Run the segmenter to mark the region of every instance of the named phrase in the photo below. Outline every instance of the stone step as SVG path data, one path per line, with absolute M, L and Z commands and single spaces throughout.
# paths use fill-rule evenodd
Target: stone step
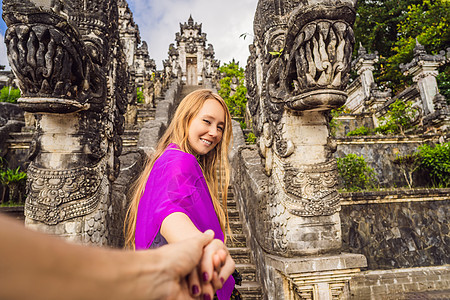
M 255 266 L 252 264 L 242 264 L 236 263 L 236 269 L 238 270 L 242 277 L 242 282 L 256 282 L 256 273 Z
M 227 238 L 226 245 L 228 247 L 246 247 L 246 239 L 244 234 L 235 234 L 234 233 L 233 238 Z
M 236 287 L 241 294 L 244 300 L 258 300 L 262 299 L 262 290 L 260 284 L 256 282 L 242 282 L 241 286 L 236 285 Z
M 228 248 L 229 251 L 231 256 L 237 265 L 238 264 L 250 264 L 251 262 L 250 249 L 247 247 L 234 247 Z
M 228 196 L 227 202 L 227 206 L 234 207 L 236 207 L 236 200 L 235 202 L 232 198 L 231 201 L 229 197 Z
M 230 220 L 234 220 L 238 221 L 240 220 L 239 217 L 239 211 L 237 209 L 230 206 L 229 208 L 228 206 L 228 216 Z
M 139 129 L 125 129 L 123 134 L 121 135 L 139 135 L 140 131 Z
M 154 116 L 156 109 L 157 108 L 149 107 L 150 108 L 144 107 L 138 107 L 137 113 L 140 114 L 153 114 Z
M 140 112 L 138 111 L 137 117 L 138 121 L 140 119 L 154 119 L 155 115 L 155 113 L 149 112 Z
M 137 143 L 137 141 L 139 137 L 139 130 L 126 130 L 123 132 L 125 133 L 120 136 L 122 140 L 123 145 L 127 144 L 128 143 Z
M 6 147 L 11 150 L 20 150 L 29 149 L 32 139 L 33 133 L 29 132 L 10 132 L 9 134 L 9 138 L 7 138 L 6 143 Z
M 236 264 L 236 268 L 240 273 L 242 277 L 242 286 L 235 286 L 241 294 L 243 299 L 251 300 L 262 299 L 262 289 L 260 284 L 256 280 L 256 267 L 252 262 L 251 253 L 251 249 L 247 247 L 245 235 L 243 233 L 242 223 L 239 216 L 239 212 L 232 188 L 230 185 L 228 192 L 227 199 L 227 208 L 229 219 L 230 227 L 233 234 L 233 239 L 228 238 L 226 244 Z
M 230 228 L 233 234 L 242 234 L 243 232 L 242 225 L 240 221 L 231 221 L 229 222 Z
M 9 134 L 10 138 L 20 140 L 25 140 L 30 139 L 30 141 L 33 135 L 33 132 L 10 132 Z

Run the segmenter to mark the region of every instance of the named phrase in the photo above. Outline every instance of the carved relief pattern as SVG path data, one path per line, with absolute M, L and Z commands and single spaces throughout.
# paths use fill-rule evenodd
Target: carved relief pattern
M 67 118 L 77 118 L 76 131 L 71 137 L 77 143 L 70 161 L 63 158 L 57 164 L 63 166 L 58 169 L 44 169 L 37 166 L 48 165 L 47 162 L 35 161 L 41 159 L 42 136 L 48 134 L 46 125 L 39 126 L 33 138 L 33 149 L 30 153 L 30 159 L 34 160 L 28 171 L 28 184 L 29 194 L 25 207 L 25 213 L 28 218 L 48 225 L 67 224 L 67 220 L 74 219 L 70 224 L 81 222 L 77 217 L 83 217 L 83 221 L 90 229 L 86 236 L 91 236 L 86 242 L 105 243 L 107 236 L 106 225 L 109 206 L 109 183 L 116 178 L 120 169 L 118 158 L 122 150 L 122 145 L 120 135 L 123 131 L 127 99 L 125 95 L 128 81 L 125 58 L 119 37 L 117 1 L 75 0 L 36 1 L 24 0 L 4 0 L 3 15 L 8 28 L 5 38 L 11 66 L 18 79 L 24 98 L 18 101 L 26 111 L 38 112 L 37 116 L 38 124 L 41 116 L 51 113 L 72 113 Z M 80 224 L 68 226 L 73 234 L 83 234 Z M 78 164 L 79 168 L 73 169 L 70 164 Z M 48 114 L 45 119 L 52 119 L 53 114 Z M 96 237 L 92 238 L 90 233 L 97 232 Z
M 331 156 L 335 149 L 331 143 L 326 143 L 325 152 L 326 162 L 313 165 L 294 167 L 283 162 L 295 152 L 296 141 L 286 134 L 283 115 L 287 109 L 298 111 L 326 111 L 344 104 L 347 98 L 344 89 L 348 82 L 354 39 L 352 27 L 356 15 L 354 7 L 357 1 L 347 0 L 337 0 L 331 5 L 329 1 L 259 0 L 255 14 L 254 25 L 255 38 L 250 48 L 250 56 L 247 63 L 246 78 L 248 90 L 248 105 L 254 132 L 257 137 L 260 153 L 265 159 L 265 169 L 267 174 L 273 176 L 273 181 L 283 193 L 282 203 L 292 215 L 309 216 L 331 215 L 339 210 L 339 196 L 336 190 L 337 184 L 336 178 L 337 174 L 336 164 Z
M 272 240 L 275 245 L 276 249 L 284 253 L 287 249 L 288 244 L 287 237 L 288 231 L 287 224 L 288 220 L 285 216 L 286 207 L 279 202 L 275 201 L 270 201 L 268 207 L 267 211 L 270 218 L 271 224 L 271 228 Z M 274 190 L 272 193 L 275 196 Z
M 297 95 L 310 90 L 319 88 L 344 89 L 348 81 L 348 71 L 350 67 L 350 62 L 354 41 L 353 30 L 348 24 L 342 21 L 316 20 L 305 25 L 299 33 L 289 54 L 285 86 L 291 90 L 293 95 Z M 288 74 L 296 74 L 296 79 L 290 78 Z
M 337 191 L 337 166 L 334 160 L 322 164 L 318 164 L 296 168 L 282 163 L 279 158 L 274 158 L 276 166 L 273 170 L 273 175 L 275 183 L 284 194 L 281 198 L 283 204 L 291 214 L 299 216 L 310 216 L 331 215 L 339 211 L 340 194 Z
M 32 163 L 28 170 L 28 189 L 29 193 L 27 201 L 25 205 L 25 215 L 34 220 L 43 222 L 49 225 L 54 225 L 72 218 L 83 216 L 93 212 L 97 207 L 99 202 L 105 191 L 108 181 L 105 174 L 106 163 L 103 161 L 96 166 L 91 168 L 86 167 L 70 170 L 51 170 L 34 167 Z
M 43 25 L 27 26 L 29 25 L 18 25 L 8 28 L 5 39 L 6 39 L 11 60 L 10 63 L 16 74 L 18 75 L 21 88 L 25 96 L 45 96 L 74 98 L 76 97 L 82 101 L 87 97 L 87 91 L 89 85 L 85 78 L 89 70 L 88 66 L 83 66 L 81 59 L 80 48 L 74 45 L 72 40 L 63 32 L 57 28 Z
M 29 3 L 27 9 L 17 11 L 13 1 L 8 1 L 9 5 L 5 5 L 5 17 L 8 27 L 5 38 L 9 55 L 10 64 L 18 80 L 24 97 L 48 97 L 68 99 L 73 99 L 83 104 L 89 100 L 94 103 L 99 101 L 95 99 L 103 97 L 105 92 L 103 88 L 105 80 L 97 66 L 91 62 L 91 57 L 98 58 L 98 55 L 87 55 L 98 52 L 97 46 L 92 47 L 93 42 L 87 42 L 83 43 L 82 38 L 67 21 L 64 15 L 58 15 L 54 13 L 44 13 Z M 54 101 L 47 110 L 59 112 L 69 112 L 81 109 L 83 107 L 69 101 Z M 32 103 L 29 110 L 42 110 L 45 108 Z

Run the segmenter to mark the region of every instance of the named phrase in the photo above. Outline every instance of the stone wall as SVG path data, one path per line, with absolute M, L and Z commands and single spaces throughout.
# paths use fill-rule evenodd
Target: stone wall
M 342 229 L 342 252 L 364 254 L 368 261 L 368 267 L 364 272 L 354 274 L 350 280 L 349 299 L 408 299 L 406 293 L 442 290 L 448 288 L 450 279 L 449 260 L 450 238 L 448 224 L 450 189 L 427 189 L 405 190 L 399 189 L 391 192 L 385 191 L 342 194 L 340 217 Z M 233 168 L 232 183 L 243 223 L 243 229 L 257 268 L 257 275 L 263 287 L 263 294 L 270 299 L 283 299 L 283 278 L 271 259 L 272 255 L 265 252 L 258 241 L 258 232 L 268 232 L 264 220 L 258 219 L 258 215 L 265 209 L 265 204 L 271 196 L 266 190 L 269 180 L 264 174 L 262 161 L 255 146 L 244 146 L 240 138 L 239 128 L 234 128 L 234 134 L 238 138 L 233 148 L 231 160 Z M 382 147 L 384 142 L 373 145 Z
M 439 140 L 439 135 L 432 135 L 410 136 L 378 136 L 356 137 L 344 137 L 336 138 L 337 150 L 334 155 L 336 157 L 343 157 L 350 153 L 354 153 L 364 157 L 369 166 L 373 168 L 376 174 L 379 187 L 400 187 L 407 186 L 406 180 L 399 168 L 393 162 L 396 157 L 414 153 L 418 147 L 426 143 L 435 143 Z M 421 173 L 416 171 L 414 181 L 415 186 L 423 186 L 427 185 L 427 178 L 420 174 Z
M 450 264 L 450 234 L 448 221 L 450 214 L 450 189 L 420 189 L 418 190 L 403 190 L 349 193 L 344 193 L 340 215 L 342 224 L 343 251 L 364 254 L 368 262 L 368 268 L 372 270 L 435 266 Z
M 367 113 L 362 113 L 360 114 L 343 114 L 339 116 L 334 118 L 337 123 L 337 126 L 335 130 L 335 137 L 346 137 L 347 133 L 354 130 L 359 127 L 364 126 L 373 130 L 374 126 L 372 115 Z
M 350 282 L 350 295 L 349 299 L 356 300 L 377 300 L 381 299 L 386 300 L 438 299 L 449 299 L 450 273 L 450 268 L 448 266 L 412 268 L 391 270 L 366 271 L 356 275 Z
M 182 86 L 181 79 L 173 80 L 165 94 L 164 100 L 158 102 L 155 114 L 155 119 L 146 122 L 140 132 L 137 146 L 149 155 L 154 152 L 160 137 L 162 136 L 173 116 L 178 105 L 179 98 Z
M 262 283 L 263 295 L 277 295 L 276 299 L 283 299 L 277 292 L 276 286 L 282 286 L 282 280 L 274 268 L 266 266 L 265 256 L 266 254 L 259 244 L 256 237 L 256 232 L 264 232 L 267 236 L 268 231 L 264 228 L 264 224 L 256 222 L 258 212 L 263 209 L 264 205 L 268 200 L 269 194 L 260 187 L 268 186 L 268 178 L 264 173 L 260 158 L 255 146 L 246 146 L 238 148 L 232 160 L 232 184 L 242 219 L 244 235 L 246 235 L 247 243 L 251 250 L 251 254 L 257 268 L 256 272 L 260 282 Z

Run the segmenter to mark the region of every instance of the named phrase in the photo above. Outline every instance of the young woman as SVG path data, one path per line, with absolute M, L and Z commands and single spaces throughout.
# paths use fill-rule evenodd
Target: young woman
M 228 149 L 232 136 L 231 118 L 226 105 L 221 97 L 209 90 L 202 89 L 192 92 L 181 101 L 167 130 L 159 142 L 156 150 L 150 161 L 146 165 L 135 186 L 132 202 L 127 215 L 126 243 L 128 247 L 139 249 L 153 248 L 183 240 L 210 229 L 215 232 L 215 240 L 205 247 L 200 269 L 190 274 L 188 279 L 192 296 L 198 297 L 203 294 L 203 299 L 212 299 L 215 289 L 223 287 L 217 291 L 217 296 L 220 300 L 229 299 L 234 287 L 234 279 L 230 275 L 234 269 L 234 264 L 225 245 L 225 229 L 229 229 L 226 207 L 227 192 L 229 181 Z

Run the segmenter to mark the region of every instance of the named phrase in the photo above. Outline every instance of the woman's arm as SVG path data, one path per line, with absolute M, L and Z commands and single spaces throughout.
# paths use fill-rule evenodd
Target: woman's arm
M 155 250 L 133 252 L 83 246 L 68 243 L 60 239 L 26 229 L 20 224 L 0 214 L 0 299 L 16 300 L 25 300 L 29 299 L 42 300 L 63 299 L 67 300 L 130 299 L 165 299 L 169 297 L 179 299 L 190 299 L 187 283 L 185 277 L 195 269 L 200 260 L 204 246 L 211 242 L 214 234 L 196 234 L 186 241 L 165 246 Z
M 188 239 L 194 236 L 200 232 L 187 215 L 180 212 L 176 212 L 171 214 L 165 218 L 161 225 L 160 233 L 166 240 L 169 244 Z

